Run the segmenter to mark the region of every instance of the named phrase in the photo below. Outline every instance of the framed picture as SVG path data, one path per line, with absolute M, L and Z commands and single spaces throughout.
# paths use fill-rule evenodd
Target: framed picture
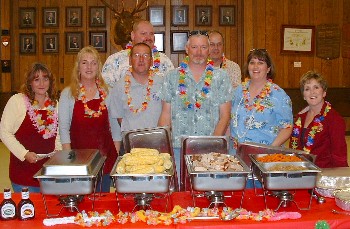
M 43 38 L 43 53 L 58 53 L 59 47 L 58 48 L 59 41 L 59 37 L 58 33 L 44 33 L 42 34 Z
M 212 24 L 212 6 L 195 6 L 196 18 L 195 22 L 196 26 L 211 26 Z
M 58 27 L 59 19 L 59 8 L 55 7 L 56 8 L 43 8 L 43 26 L 46 27 Z
M 69 27 L 81 27 L 82 25 L 82 7 L 67 7 L 66 10 L 66 26 Z
M 36 35 L 35 33 L 31 33 L 25 34 L 21 33 L 20 36 L 20 53 L 23 54 L 35 54 L 36 52 Z
M 89 9 L 90 14 L 89 19 L 90 23 L 90 27 L 102 27 L 106 26 L 106 14 L 105 16 L 106 8 L 104 7 L 90 7 L 90 11 Z
M 281 28 L 281 54 L 300 53 L 309 54 L 313 54 L 314 52 L 315 38 L 315 28 L 314 26 L 304 25 L 282 25 Z
M 84 47 L 83 40 L 83 32 L 66 32 L 66 52 L 69 53 L 75 53 L 79 52 L 82 47 Z
M 1 60 L 1 71 L 4 73 L 10 73 L 11 71 L 11 61 L 9 60 Z
M 165 41 L 165 32 L 156 32 L 154 33 L 155 37 L 155 43 L 154 43 L 157 48 L 158 51 L 161 52 L 165 52 L 165 44 L 164 39 Z
M 235 10 L 235 6 L 233 5 L 227 5 L 223 6 L 219 6 L 219 25 L 222 26 L 233 26 L 236 24 L 235 21 L 235 14 L 236 16 Z
M 106 52 L 107 48 L 107 44 L 106 39 L 107 41 L 106 35 L 107 37 L 107 31 L 90 31 L 90 45 L 94 47 L 100 52 Z
M 148 13 L 148 19 L 153 26 L 165 26 L 165 7 L 163 6 L 149 6 Z
M 171 31 L 171 52 L 174 53 L 184 53 L 186 52 L 185 47 L 186 43 L 188 39 L 189 31 L 187 30 L 185 31 Z
M 36 9 L 34 8 L 20 8 L 20 12 L 19 27 L 22 28 L 35 28 L 36 24 Z
M 172 11 L 171 9 L 172 14 L 171 15 L 172 21 L 172 25 L 175 26 L 188 26 L 189 22 L 188 18 L 189 6 L 187 5 L 183 5 L 179 6 L 172 6 Z

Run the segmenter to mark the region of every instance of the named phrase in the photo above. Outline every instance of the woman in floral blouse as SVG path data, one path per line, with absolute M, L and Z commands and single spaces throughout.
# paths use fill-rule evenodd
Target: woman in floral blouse
M 327 88 L 327 83 L 321 74 L 313 71 L 310 71 L 303 75 L 300 81 L 300 86 L 301 92 L 308 105 L 308 106 L 298 113 L 290 140 L 290 147 L 294 149 L 303 150 L 312 154 L 316 155 L 316 159 L 315 164 L 322 168 L 339 167 L 347 167 L 347 149 L 345 137 L 345 121 L 325 99 Z
M 61 148 L 59 140 L 57 136 L 58 120 L 56 105 L 57 105 L 56 96 L 55 80 L 50 70 L 43 63 L 34 63 L 26 75 L 26 82 L 22 87 L 21 92 L 12 96 L 7 103 L 3 113 L 0 125 L 0 137 L 3 142 L 11 152 L 9 171 L 10 178 L 14 192 L 21 192 L 22 187 L 28 187 L 30 192 L 40 192 L 39 183 L 37 179 L 33 178 L 36 172 L 40 170 L 42 166 L 48 159 L 43 156 Z

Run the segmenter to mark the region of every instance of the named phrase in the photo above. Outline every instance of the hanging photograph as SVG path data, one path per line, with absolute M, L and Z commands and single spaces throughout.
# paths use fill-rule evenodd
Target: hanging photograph
M 46 27 L 58 27 L 59 23 L 59 9 L 57 8 L 43 8 L 43 26 Z
M 212 7 L 210 6 L 197 6 L 195 7 L 196 17 L 196 26 L 211 26 L 212 24 Z
M 301 53 L 308 54 L 312 54 L 314 53 L 315 33 L 315 28 L 314 26 L 302 25 L 282 25 L 281 28 L 281 54 Z
M 161 52 L 165 52 L 165 45 L 164 41 L 165 37 L 165 32 L 156 32 L 154 33 L 155 37 L 155 43 L 154 43 L 157 48 L 158 51 Z
M 36 52 L 36 34 L 34 33 L 30 33 L 28 34 L 20 34 L 20 40 L 19 45 L 20 43 L 20 53 L 23 54 L 35 54 Z
M 165 26 L 165 15 L 164 6 L 149 6 L 148 13 L 148 19 L 153 26 Z
M 84 47 L 83 40 L 83 32 L 66 32 L 66 52 L 69 53 L 75 53 L 79 52 L 82 47 Z
M 106 26 L 106 18 L 105 14 L 106 8 L 104 7 L 90 7 L 90 27 L 102 27 Z
M 58 33 L 44 33 L 43 36 L 43 53 L 58 53 L 58 46 L 59 38 Z
M 219 6 L 219 25 L 222 26 L 234 26 L 235 24 L 235 6 L 233 5 L 227 5 L 223 6 Z
M 172 6 L 172 12 L 171 16 L 172 20 L 172 25 L 175 26 L 188 26 L 189 22 L 188 20 L 188 16 L 189 6 L 187 5 L 182 5 L 180 6 Z
M 107 46 L 106 37 L 107 31 L 90 31 L 90 45 L 91 45 L 96 48 L 99 52 L 106 52 L 107 49 L 106 44 Z
M 185 47 L 188 37 L 189 31 L 171 31 L 171 52 L 174 53 L 184 53 L 186 52 Z
M 67 7 L 66 10 L 66 26 L 69 27 L 81 27 L 82 25 L 82 7 Z
M 35 28 L 36 24 L 36 9 L 34 8 L 20 8 L 20 12 L 19 27 L 22 28 Z

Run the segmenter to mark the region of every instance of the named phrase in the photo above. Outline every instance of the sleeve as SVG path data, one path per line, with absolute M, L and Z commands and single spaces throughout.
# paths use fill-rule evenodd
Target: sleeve
M 232 85 L 235 85 L 236 88 L 240 83 L 241 85 L 241 70 L 238 64 L 232 61 L 230 61 L 230 63 L 229 72 L 228 72 L 231 79 Z
M 107 105 L 109 121 L 112 135 L 113 141 L 120 141 L 122 140 L 121 133 L 121 128 L 117 120 L 116 113 L 116 109 L 117 111 L 118 107 L 115 103 L 115 99 L 117 99 L 115 94 L 117 90 L 116 87 L 112 89 L 111 89 L 109 94 L 106 99 L 106 105 Z
M 329 117 L 330 124 L 329 125 L 329 135 L 331 139 L 330 140 L 331 143 L 330 148 L 331 153 L 332 163 L 334 167 L 348 167 L 347 158 L 347 147 L 346 143 L 345 136 L 346 127 L 344 119 L 337 113 L 333 112 L 332 116 Z
M 125 50 L 123 50 L 110 56 L 107 59 L 103 66 L 102 71 L 102 76 L 105 81 L 109 86 L 109 87 L 113 88 L 118 80 L 120 79 L 125 68 L 129 66 L 129 61 L 127 53 Z
M 62 150 L 62 145 L 60 139 L 59 128 L 58 126 L 57 133 L 55 141 L 55 150 Z M 56 108 L 58 113 L 58 101 L 56 106 L 57 106 Z
M 0 137 L 2 141 L 6 146 L 19 160 L 24 161 L 25 159 L 24 157 L 29 150 L 28 150 L 16 139 L 15 134 L 17 132 L 25 117 L 26 111 L 25 102 L 24 104 L 23 94 L 16 94 L 10 98 L 5 107 L 3 113 L 1 120 L 0 127 Z
M 167 103 L 170 103 L 172 98 L 171 91 L 172 93 L 171 84 L 171 79 L 176 77 L 175 74 L 176 74 L 175 71 L 177 70 L 171 70 L 165 74 L 164 81 L 161 87 L 160 98 L 163 101 Z
M 60 140 L 62 144 L 64 144 L 71 143 L 70 136 L 70 129 L 72 118 L 73 109 L 75 101 L 71 94 L 70 88 L 65 88 L 62 92 L 59 101 L 58 109 L 59 127 Z
M 275 91 L 274 99 L 275 103 L 275 109 L 274 109 L 276 116 L 276 121 L 280 129 L 292 128 L 293 122 L 292 103 L 290 97 L 285 93 L 283 89 L 279 88 L 279 89 Z

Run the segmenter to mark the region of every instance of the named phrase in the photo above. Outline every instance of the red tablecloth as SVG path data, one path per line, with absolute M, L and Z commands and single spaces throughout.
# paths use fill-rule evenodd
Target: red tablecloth
M 314 199 L 312 201 L 311 210 L 298 210 L 294 204 L 279 210 L 280 211 L 291 211 L 301 213 L 302 217 L 296 220 L 283 220 L 271 222 L 267 221 L 239 220 L 226 221 L 214 220 L 200 220 L 188 222 L 184 224 L 179 224 L 167 226 L 163 225 L 149 226 L 142 222 L 122 224 L 114 223 L 105 228 L 201 228 L 276 228 L 280 229 L 287 228 L 300 228 L 304 229 L 311 228 L 315 228 L 315 224 L 321 220 L 325 220 L 332 228 L 345 229 L 350 229 L 350 216 L 342 215 L 338 215 L 331 213 L 331 209 L 342 210 L 336 206 L 334 199 L 326 198 L 326 203 L 322 204 L 318 204 Z M 43 225 L 43 219 L 47 218 L 41 194 L 35 194 L 31 193 L 30 198 L 35 203 L 36 217 L 34 220 L 26 221 L 15 220 L 9 221 L 0 221 L 0 228 L 4 229 L 21 228 L 25 229 L 34 228 L 81 228 L 81 226 L 72 224 L 63 225 L 59 225 L 48 227 Z M 95 210 L 101 213 L 105 210 L 110 210 L 115 215 L 119 210 L 115 194 L 110 193 L 95 200 Z M 253 190 L 247 190 L 244 198 L 242 207 L 250 211 L 257 212 L 265 209 L 264 198 L 255 195 Z M 184 208 L 188 206 L 192 206 L 192 199 L 189 192 L 180 192 L 171 194 L 168 212 L 172 209 L 174 205 L 179 205 Z M 298 190 L 295 195 L 295 200 L 300 207 L 307 207 L 310 195 L 305 190 Z M 51 196 L 46 196 L 48 209 L 50 213 L 58 213 L 60 206 L 57 206 L 58 202 L 57 197 Z M 124 211 L 130 211 L 134 208 L 134 203 L 132 199 L 125 199 L 120 195 L 120 210 Z M 235 192 L 233 198 L 226 198 L 225 203 L 230 207 L 235 208 L 239 207 L 241 192 Z M 165 211 L 165 199 L 153 199 L 152 204 L 153 210 Z M 80 210 L 91 211 L 92 202 L 85 197 L 83 201 L 78 206 Z M 275 209 L 278 205 L 277 199 L 272 197 L 267 198 L 268 208 Z M 208 207 L 209 201 L 204 198 L 196 198 L 196 206 L 201 207 Z M 75 216 L 76 212 L 72 213 L 65 208 L 59 217 L 68 216 Z M 20 200 L 20 194 L 13 194 L 13 198 L 17 204 Z

